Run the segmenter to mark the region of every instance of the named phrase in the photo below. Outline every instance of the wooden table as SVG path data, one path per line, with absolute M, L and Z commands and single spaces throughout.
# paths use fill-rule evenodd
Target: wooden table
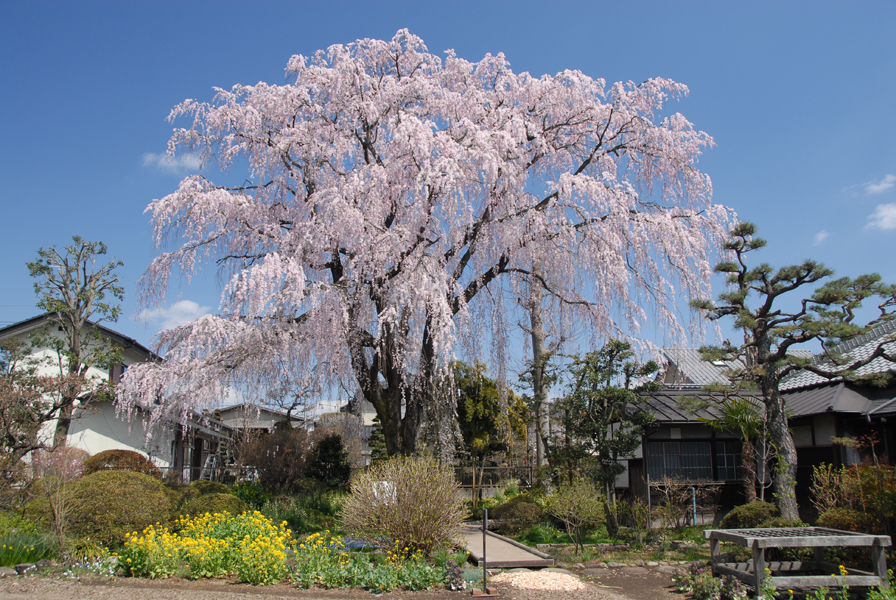
M 799 528 L 767 528 L 712 530 L 704 530 L 704 536 L 710 540 L 713 575 L 729 575 L 753 587 L 758 598 L 767 568 L 770 572 L 771 582 L 777 589 L 832 587 L 844 585 L 851 586 L 888 586 L 885 548 L 891 546 L 890 536 L 865 534 L 815 527 Z M 840 576 L 839 565 L 824 561 L 824 550 L 829 547 L 870 547 L 872 555 L 873 573 L 851 568 L 846 576 Z M 814 549 L 814 560 L 766 563 L 765 548 L 789 548 L 810 547 Z M 752 560 L 744 563 L 721 562 L 720 542 L 729 542 L 752 549 Z

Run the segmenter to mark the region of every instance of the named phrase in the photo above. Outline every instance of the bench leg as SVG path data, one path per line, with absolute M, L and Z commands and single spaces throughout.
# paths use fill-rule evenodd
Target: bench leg
M 875 541 L 872 547 L 872 554 L 873 570 L 874 574 L 881 578 L 881 587 L 885 588 L 889 586 L 888 575 L 886 564 L 886 555 L 884 547 Z
M 824 562 L 825 556 L 825 547 L 817 546 L 813 548 L 814 554 L 814 560 L 818 566 L 820 563 Z
M 758 542 L 754 542 L 752 550 L 754 577 L 755 599 L 760 600 L 761 597 L 762 582 L 766 574 L 765 571 L 766 566 L 765 564 L 764 549 L 758 546 Z

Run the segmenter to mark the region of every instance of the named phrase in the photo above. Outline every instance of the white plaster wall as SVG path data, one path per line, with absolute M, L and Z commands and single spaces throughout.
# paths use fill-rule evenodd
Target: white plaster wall
M 130 422 L 123 416 L 116 416 L 114 406 L 108 402 L 100 402 L 79 410 L 79 417 L 72 422 L 69 433 L 68 444 L 82 449 L 93 455 L 106 450 L 121 449 L 137 451 L 151 458 L 158 467 L 171 467 L 171 443 L 174 438 L 173 431 L 157 430 L 150 441 L 146 442 L 146 418 L 138 413 Z

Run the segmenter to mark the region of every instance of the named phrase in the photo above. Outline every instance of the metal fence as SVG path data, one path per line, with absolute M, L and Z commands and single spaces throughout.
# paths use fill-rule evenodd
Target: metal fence
M 529 488 L 533 481 L 535 467 L 531 465 L 515 466 L 491 466 L 481 467 L 473 465 L 459 465 L 454 468 L 457 481 L 462 489 L 471 490 L 475 488 L 481 488 L 487 490 L 494 490 L 505 487 L 511 482 L 515 483 L 522 489 Z

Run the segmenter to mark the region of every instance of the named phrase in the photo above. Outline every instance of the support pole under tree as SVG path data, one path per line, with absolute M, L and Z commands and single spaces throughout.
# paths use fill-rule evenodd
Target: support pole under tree
M 487 581 L 487 574 L 486 543 L 488 523 L 488 509 L 483 509 L 483 523 L 482 527 L 483 535 L 483 593 L 488 594 Z
M 477 597 L 496 597 L 498 592 L 493 588 L 488 588 L 487 583 L 487 572 L 486 543 L 488 524 L 488 509 L 483 509 L 482 531 L 483 535 L 482 564 L 483 574 L 482 587 L 482 591 L 471 590 L 471 595 Z

